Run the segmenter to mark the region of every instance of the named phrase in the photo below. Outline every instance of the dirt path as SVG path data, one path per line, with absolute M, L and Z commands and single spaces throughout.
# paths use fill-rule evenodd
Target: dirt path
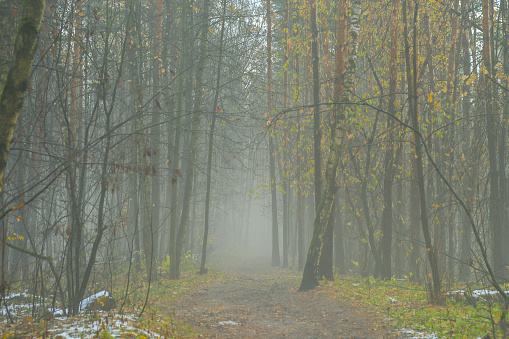
M 389 338 L 394 336 L 385 328 L 376 323 L 380 320 L 373 316 L 363 313 L 355 307 L 333 297 L 330 286 L 320 287 L 310 292 L 300 293 L 296 292 L 300 280 L 298 275 L 282 274 L 281 269 L 270 268 L 270 260 L 261 258 L 247 262 L 231 261 L 217 264 L 225 274 L 219 281 L 194 292 L 179 302 L 175 308 L 175 317 L 179 320 L 203 331 L 205 337 L 232 338 L 273 338 L 280 337 L 303 338 Z

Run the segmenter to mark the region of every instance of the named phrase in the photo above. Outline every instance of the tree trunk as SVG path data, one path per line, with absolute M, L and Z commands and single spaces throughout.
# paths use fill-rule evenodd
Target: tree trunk
M 181 32 L 182 50 L 179 63 L 179 72 L 177 96 L 175 127 L 175 137 L 173 147 L 173 156 L 171 178 L 171 195 L 170 228 L 170 243 L 169 247 L 170 257 L 170 268 L 169 279 L 178 279 L 177 272 L 177 262 L 179 258 L 177 255 L 177 233 L 179 217 L 178 199 L 179 185 L 179 181 L 181 176 L 180 163 L 180 149 L 183 111 L 184 89 L 184 75 L 186 70 L 187 48 L 187 38 L 188 34 L 187 19 L 187 12 L 189 7 L 186 0 L 182 0 L 181 9 Z
M 338 194 L 337 192 L 334 201 L 332 211 L 335 215 L 335 219 L 334 242 L 334 265 L 341 275 L 345 273 L 345 260 L 344 235 L 344 229 L 342 221 L 342 215 L 339 209 Z
M 503 113 L 501 116 L 501 133 L 499 151 L 500 194 L 499 199 L 501 215 L 500 217 L 502 238 L 501 240 L 502 244 L 501 252 L 503 267 L 501 271 L 502 277 L 507 280 L 509 276 L 509 268 L 506 263 L 509 263 L 509 251 L 508 246 L 503 246 L 509 239 L 509 228 L 507 224 L 509 219 L 508 210 L 509 206 L 508 183 L 506 172 L 506 167 L 507 133 L 506 129 L 508 123 L 507 114 L 509 114 L 509 93 L 504 90 L 502 103 L 503 107 Z M 500 1 L 500 15 L 502 22 L 502 43 L 503 71 L 506 76 L 509 72 L 509 38 L 507 30 L 507 21 L 509 17 L 507 0 Z M 504 338 L 509 337 L 507 329 L 507 321 L 506 317 L 509 306 L 507 294 L 503 292 L 504 305 L 502 310 L 500 326 L 502 330 Z M 507 89 L 509 86 L 509 79 L 504 77 L 503 84 Z
M 448 60 L 447 79 L 447 106 L 446 121 L 447 125 L 443 151 L 446 158 L 445 164 L 447 164 L 446 171 L 448 175 L 448 181 L 453 182 L 455 166 L 454 167 L 455 143 L 455 125 L 453 121 L 455 114 L 455 109 L 457 82 L 457 67 L 456 62 L 458 51 L 457 52 L 458 29 L 458 20 L 456 16 L 453 16 L 451 26 L 451 40 Z M 449 211 L 447 224 L 448 234 L 447 263 L 447 274 L 449 283 L 454 281 L 454 263 L 456 259 L 455 250 L 454 228 L 455 214 L 454 207 Z M 447 196 L 449 206 L 453 206 L 453 196 L 446 191 L 443 197 Z M 459 5 L 459 0 L 454 0 L 454 8 L 457 12 Z
M 322 191 L 322 168 L 321 145 L 322 138 L 321 125 L 320 102 L 320 91 L 319 68 L 320 56 L 319 58 L 318 39 L 318 34 L 317 11 L 318 2 L 315 0 L 310 0 L 310 15 L 311 37 L 312 79 L 313 107 L 313 138 L 314 160 L 314 192 L 315 210 L 318 211 L 318 207 L 321 199 Z
M 382 253 L 380 274 L 382 279 L 390 279 L 392 276 L 392 241 L 393 219 L 393 185 L 395 173 L 394 158 L 394 139 L 395 135 L 393 118 L 387 117 L 386 129 L 387 133 L 387 143 L 384 158 L 384 178 L 383 197 L 384 199 L 382 211 Z M 389 105 L 388 109 L 390 114 L 396 116 L 396 95 L 398 75 L 397 69 L 398 45 L 399 1 L 393 1 L 390 23 L 391 34 L 389 74 L 390 78 L 389 83 Z
M 0 196 L 3 191 L 4 176 L 8 154 L 13 133 L 23 102 L 25 93 L 28 87 L 32 63 L 35 52 L 45 5 L 45 0 L 25 0 L 24 3 L 22 17 L 22 22 L 16 35 L 14 46 L 14 57 L 13 62 L 10 67 L 0 97 Z
M 164 206 L 163 221 L 159 238 L 159 250 L 162 261 L 170 254 L 169 243 L 169 232 L 171 217 L 171 194 L 172 190 L 171 177 L 173 162 L 173 147 L 175 130 L 174 126 L 175 120 L 175 106 L 174 102 L 175 94 L 175 89 L 174 82 L 175 78 L 176 52 L 177 49 L 175 43 L 178 39 L 176 32 L 176 9 L 177 5 L 176 1 L 166 1 L 164 10 L 166 14 L 163 26 L 162 63 L 162 67 L 167 67 L 168 71 L 163 68 L 162 83 L 166 90 L 164 96 L 164 103 L 165 117 L 167 121 L 166 126 L 167 136 L 166 134 L 167 150 L 166 157 L 167 170 L 165 202 Z
M 270 181 L 271 197 L 272 219 L 272 253 L 271 266 L 280 266 L 279 241 L 278 233 L 277 210 L 276 179 L 275 174 L 275 149 L 271 118 L 273 106 L 272 75 L 272 15 L 271 0 L 266 0 L 267 30 L 267 103 L 268 107 L 267 116 L 269 119 L 268 126 L 271 127 L 268 131 L 269 154 L 270 168 Z
M 408 98 L 409 106 L 409 110 L 413 131 L 413 140 L 415 149 L 414 153 L 416 167 L 415 172 L 417 176 L 413 179 L 417 181 L 420 204 L 420 217 L 421 225 L 425 241 L 425 245 L 428 258 L 432 273 L 433 288 L 430 292 L 431 296 L 431 300 L 438 301 L 441 297 L 441 285 L 438 267 L 438 259 L 435 246 L 433 246 L 430 234 L 427 214 L 422 155 L 422 142 L 418 135 L 419 128 L 419 120 L 417 86 L 417 32 L 418 4 L 415 4 L 413 22 L 413 45 L 412 66 L 410 62 L 410 49 L 408 41 L 407 6 L 406 0 L 403 0 L 403 13 L 405 45 L 405 59 L 407 79 L 409 91 Z
M 344 138 L 345 126 L 345 106 L 341 105 L 339 108 L 334 110 L 333 122 L 331 132 L 330 152 L 327 161 L 325 177 L 326 181 L 323 194 L 315 216 L 313 236 L 311 242 L 308 252 L 302 280 L 299 291 L 307 291 L 314 288 L 318 285 L 317 268 L 323 245 L 325 232 L 331 211 L 335 193 L 337 189 L 336 174 Z M 356 67 L 357 45 L 358 47 L 357 39 L 360 29 L 361 10 L 360 1 L 356 0 L 351 3 L 350 32 L 351 40 L 346 67 L 344 74 L 344 85 L 343 92 L 347 92 L 346 96 L 342 95 L 342 100 L 349 100 L 353 97 L 352 93 L 354 86 L 354 74 Z
M 221 70 L 222 66 L 223 44 L 225 20 L 226 4 L 226 0 L 222 0 L 222 5 L 223 8 L 222 17 L 219 50 L 219 56 L 216 80 L 216 85 L 213 108 L 211 111 L 211 121 L 209 133 L 208 158 L 207 163 L 207 182 L 206 187 L 205 210 L 204 228 L 201 263 L 199 274 L 203 274 L 207 272 L 205 265 L 206 264 L 207 248 L 209 225 L 210 201 L 211 187 L 212 175 L 211 171 L 213 152 L 213 142 L 216 119 L 219 114 L 221 109 L 218 105 L 218 101 L 220 89 Z
M 287 269 L 288 265 L 289 235 L 289 208 L 290 186 L 287 169 L 288 165 L 289 129 L 288 124 L 285 124 L 283 132 L 283 139 L 282 143 L 283 149 L 283 171 L 281 171 L 283 190 L 284 191 L 283 196 L 283 262 L 282 267 Z M 290 52 L 289 48 L 290 40 L 289 42 L 290 9 L 289 0 L 285 0 L 285 11 L 284 18 L 285 24 L 284 35 L 285 37 L 283 59 L 284 65 L 283 72 L 283 91 L 284 109 L 288 109 L 289 102 L 288 97 L 288 75 L 289 71 L 287 70 L 288 64 L 288 56 Z
M 200 117 L 202 113 L 203 91 L 203 78 L 207 56 L 207 40 L 209 29 L 209 0 L 205 0 L 202 10 L 203 15 L 202 20 L 200 48 L 200 58 L 197 65 L 196 82 L 194 93 L 194 105 L 192 119 L 191 136 L 188 154 L 189 164 L 189 169 L 186 174 L 186 179 L 185 183 L 181 218 L 176 240 L 175 273 L 176 280 L 180 277 L 180 259 L 182 255 L 182 250 L 188 227 L 192 191 L 198 144 Z
M 492 75 L 490 37 L 490 16 L 491 8 L 489 0 L 482 0 L 482 7 L 483 46 L 482 55 L 482 74 L 481 90 L 483 94 L 481 97 L 482 107 L 486 122 L 488 145 L 489 171 L 490 190 L 489 205 L 489 217 L 490 227 L 492 231 L 491 235 L 492 241 L 492 259 L 495 272 L 500 272 L 504 264 L 502 251 L 503 241 L 502 227 L 500 218 L 501 212 L 499 208 L 499 176 L 497 160 L 497 139 L 499 136 L 492 99 L 493 94 L 491 81 Z
M 162 112 L 161 99 L 161 76 L 162 72 L 161 61 L 163 5 L 163 0 L 155 0 L 155 15 L 153 23 L 153 39 L 152 78 L 152 91 L 153 109 L 151 123 L 150 139 L 152 175 L 151 186 L 151 219 L 152 225 L 151 244 L 153 256 L 150 266 L 146 263 L 152 275 L 152 279 L 157 279 L 157 259 L 159 255 L 158 241 L 160 232 L 160 206 L 161 194 L 160 179 L 161 175 L 160 162 L 160 136 L 161 132 L 160 117 Z
M 336 221 L 335 222 L 334 201 L 333 204 L 325 232 L 324 238 L 324 242 L 319 261 L 318 268 L 318 279 L 325 279 L 329 281 L 334 281 L 333 264 L 333 260 L 334 232 Z
M 337 41 L 335 53 L 334 88 L 333 97 L 333 101 L 337 103 L 341 102 L 341 96 L 344 84 L 345 61 L 347 34 L 347 15 L 346 2 L 341 2 L 339 10 L 339 15 L 337 29 Z M 329 280 L 333 280 L 333 237 L 335 224 L 332 212 L 327 226 L 324 247 L 319 261 L 318 272 L 318 278 L 324 277 Z M 316 134 L 317 128 L 320 133 L 318 141 L 321 144 L 321 130 L 319 124 L 316 123 L 317 119 L 317 111 L 318 113 L 318 120 L 320 120 L 319 105 L 315 103 L 314 107 L 315 113 L 314 124 L 315 138 L 315 164 L 317 163 L 316 150 L 317 136 Z M 321 156 L 320 159 L 320 175 L 319 182 L 316 181 L 317 169 L 315 165 L 315 200 L 316 207 L 318 206 L 317 193 L 317 185 L 321 185 Z M 313 98 L 319 100 L 319 78 L 317 77 L 318 96 Z M 313 93 L 315 96 L 315 82 L 313 82 Z M 315 66 L 314 62 L 315 58 L 313 58 L 313 67 Z M 313 13 L 310 15 L 313 21 Z M 339 107 L 335 107 L 332 109 L 339 109 Z M 317 147 L 320 153 L 320 146 Z M 321 193 L 321 186 L 318 191 Z M 314 5 L 316 12 L 316 3 Z M 313 72 L 313 81 L 315 80 Z M 319 55 L 316 55 L 317 60 Z

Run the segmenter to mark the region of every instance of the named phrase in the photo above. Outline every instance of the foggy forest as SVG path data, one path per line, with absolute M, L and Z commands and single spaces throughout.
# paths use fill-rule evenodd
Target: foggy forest
M 509 7 L 505 0 L 0 0 L 0 335 L 4 338 L 395 338 L 509 338 L 509 58 Z

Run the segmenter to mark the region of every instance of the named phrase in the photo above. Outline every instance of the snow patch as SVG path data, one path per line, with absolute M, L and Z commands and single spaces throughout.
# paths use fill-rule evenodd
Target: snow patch
M 83 313 L 87 308 L 87 306 L 98 300 L 101 300 L 102 298 L 107 299 L 111 296 L 109 292 L 105 291 L 101 291 L 86 298 L 81 301 L 79 307 L 79 313 Z M 56 309 L 52 312 L 55 317 L 63 316 L 64 313 L 63 313 L 62 309 Z M 68 309 L 65 309 L 67 315 L 69 313 Z
M 6 295 L 4 299 L 7 301 L 7 300 L 18 297 L 30 297 L 30 295 L 26 293 L 27 291 L 20 293 L 12 293 L 8 295 Z
M 80 312 L 82 312 L 86 309 L 88 305 L 96 301 L 101 298 L 106 298 L 110 297 L 110 296 L 109 292 L 105 291 L 101 291 L 88 297 L 84 299 L 80 302 Z
M 117 314 L 113 315 L 100 312 L 101 316 L 98 320 L 90 321 L 80 321 L 78 319 L 73 323 L 68 324 L 64 323 L 56 324 L 54 328 L 47 330 L 50 332 L 56 337 L 68 339 L 86 338 L 87 339 L 97 338 L 102 333 L 107 333 L 114 338 L 123 338 L 129 336 L 139 337 L 140 336 L 144 336 L 148 338 L 163 338 L 162 336 L 153 331 L 143 330 L 139 329 L 132 325 L 137 319 L 134 315 L 121 315 Z
M 401 329 L 400 332 L 401 334 L 406 335 L 407 338 L 418 339 L 438 339 L 439 337 L 434 333 L 421 332 L 409 329 Z
M 227 321 L 221 321 L 220 320 L 219 325 L 225 326 L 223 325 L 235 325 L 233 326 L 239 325 L 239 323 L 229 320 Z
M 478 289 L 480 290 L 476 290 L 472 291 L 472 297 L 476 298 L 486 296 L 490 296 L 497 295 L 498 291 L 483 289 Z M 464 290 L 455 290 L 457 291 L 452 291 L 447 293 L 447 295 L 458 295 L 456 294 L 465 295 L 469 295 L 469 292 L 468 292 Z M 505 291 L 506 294 L 509 294 L 509 291 Z

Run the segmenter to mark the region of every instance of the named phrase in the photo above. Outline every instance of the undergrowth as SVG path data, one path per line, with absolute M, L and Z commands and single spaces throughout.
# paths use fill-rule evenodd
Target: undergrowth
M 426 287 L 407 281 L 398 281 L 394 279 L 389 281 L 384 281 L 370 277 L 364 278 L 345 275 L 336 276 L 335 282 L 326 282 L 334 289 L 335 297 L 343 298 L 368 308 L 389 321 L 391 325 L 398 329 L 410 329 L 424 333 L 433 333 L 442 338 L 481 338 L 488 334 L 493 337 L 493 330 L 498 338 L 502 335 L 497 324 L 500 320 L 500 304 L 497 297 L 487 298 L 480 298 L 475 306 L 468 302 L 463 298 L 445 296 L 442 305 L 429 304 Z M 455 289 L 462 289 L 464 286 L 455 286 Z
M 163 262 L 159 269 L 159 277 L 149 285 L 143 271 L 129 277 L 129 285 L 127 284 L 128 278 L 126 272 L 113 278 L 114 284 L 111 291 L 116 300 L 117 308 L 107 312 L 84 313 L 73 317 L 55 317 L 49 313 L 44 317 L 35 317 L 31 314 L 29 301 L 33 299 L 25 293 L 21 293 L 23 298 L 19 297 L 13 300 L 19 307 L 15 308 L 26 310 L 26 312 L 17 314 L 14 325 L 8 322 L 0 323 L 0 338 L 26 338 L 30 337 L 53 338 L 147 338 L 183 338 L 200 336 L 198 332 L 186 324 L 176 321 L 174 311 L 175 302 L 180 298 L 221 277 L 221 274 L 212 269 L 205 275 L 196 274 L 198 266 L 195 259 L 188 255 L 184 259 L 181 267 L 182 271 L 180 280 L 169 280 L 167 270 L 170 262 Z M 145 307 L 146 292 L 150 287 L 150 292 Z

